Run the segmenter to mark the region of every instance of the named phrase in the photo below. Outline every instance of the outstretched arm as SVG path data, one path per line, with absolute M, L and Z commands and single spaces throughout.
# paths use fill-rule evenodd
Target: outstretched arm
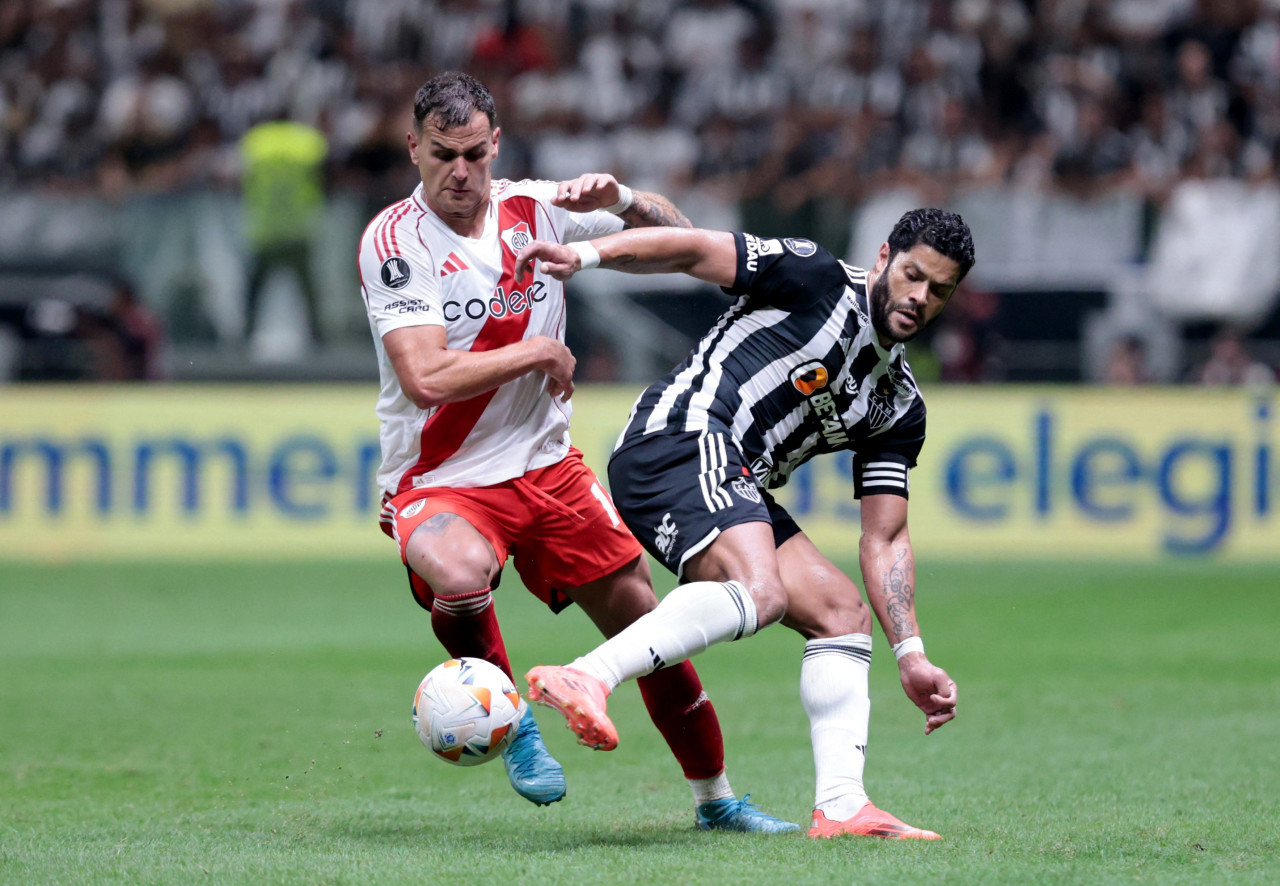
M 918 647 L 898 657 L 901 683 L 907 695 L 926 715 L 925 734 L 930 733 L 956 716 L 957 687 L 944 670 L 933 665 L 925 655 L 916 616 L 914 599 L 915 579 L 914 559 L 907 526 L 907 499 L 893 495 L 869 495 L 862 499 L 862 534 L 860 542 L 860 564 L 868 599 L 890 644 L 896 648 L 904 641 L 915 638 L 906 648 Z
M 737 253 L 733 235 L 726 232 L 660 227 L 624 231 L 584 243 L 564 244 L 536 241 L 519 252 L 516 263 L 516 278 L 518 282 L 531 270 L 533 261 L 539 261 L 538 270 L 563 282 L 584 268 L 584 255 L 589 267 L 601 267 L 637 274 L 679 272 L 721 286 L 732 286 L 737 268 Z
M 684 228 L 692 228 L 691 222 L 669 199 L 656 193 L 632 190 L 618 183 L 612 175 L 601 173 L 590 173 L 559 183 L 556 196 L 552 201 L 554 205 L 575 212 L 587 212 L 604 209 L 616 212 L 628 229 L 658 226 Z M 626 208 L 610 209 L 628 200 Z

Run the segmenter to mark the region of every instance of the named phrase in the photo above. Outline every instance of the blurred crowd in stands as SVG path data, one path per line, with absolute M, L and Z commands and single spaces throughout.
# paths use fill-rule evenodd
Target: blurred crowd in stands
M 328 138 L 333 185 L 377 190 L 386 177 L 412 180 L 402 157 L 409 96 L 430 71 L 461 66 L 481 76 L 496 94 L 507 135 L 507 175 L 561 178 L 585 169 L 619 169 L 625 176 L 681 184 L 712 182 L 739 196 L 767 195 L 784 212 L 820 196 L 854 200 L 868 189 L 904 179 L 941 189 L 997 180 L 1079 189 L 1128 185 L 1158 198 L 1178 176 L 1273 177 L 1280 145 L 1280 2 L 1273 0 L 543 0 L 32 0 L 0 5 L 0 166 L 6 183 L 69 189 L 168 188 L 236 179 L 236 144 L 257 121 L 285 118 L 312 124 Z
M 325 187 L 363 195 L 372 209 L 407 194 L 417 180 L 404 152 L 412 92 L 431 72 L 461 67 L 485 80 L 497 98 L 503 137 L 498 175 L 563 179 L 584 171 L 609 170 L 633 185 L 668 192 L 704 227 L 738 225 L 761 234 L 805 232 L 839 252 L 848 243 L 848 207 L 878 191 L 907 184 L 936 204 L 959 188 L 994 183 L 1082 195 L 1124 187 L 1159 205 L 1178 181 L 1198 177 L 1258 182 L 1276 179 L 1280 165 L 1280 0 L 433 0 L 30 0 L 0 4 L 0 187 L 103 194 L 241 187 L 244 136 L 259 123 L 290 119 L 323 135 Z M 977 324 L 988 309 L 979 297 L 962 316 Z

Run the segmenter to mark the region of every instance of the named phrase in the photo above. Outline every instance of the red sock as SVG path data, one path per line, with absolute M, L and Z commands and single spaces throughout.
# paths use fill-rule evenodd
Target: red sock
M 711 779 L 724 771 L 724 750 L 722 733 L 713 705 L 707 697 L 692 662 L 687 661 L 660 670 L 636 680 L 650 716 L 678 760 L 687 779 Z
M 480 658 L 500 668 L 510 677 L 514 678 L 496 616 L 490 589 L 449 596 L 436 595 L 431 610 L 431 620 L 433 631 L 450 656 Z

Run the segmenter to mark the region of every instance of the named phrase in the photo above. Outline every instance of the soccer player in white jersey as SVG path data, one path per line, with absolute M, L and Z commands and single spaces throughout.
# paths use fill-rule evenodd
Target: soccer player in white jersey
M 382 526 L 398 542 L 416 601 L 430 612 L 433 630 L 450 655 L 484 658 L 512 674 L 491 597 L 509 554 L 525 586 L 556 612 L 576 602 L 607 637 L 614 634 L 657 605 L 643 551 L 619 518 L 611 500 L 568 438 L 575 360 L 564 344 L 565 302 L 562 282 L 539 274 L 515 280 L 515 256 L 535 238 L 562 240 L 604 235 L 631 226 L 689 224 L 682 214 L 658 194 L 633 193 L 608 175 L 592 174 L 567 182 L 491 180 L 500 142 L 493 99 L 483 85 L 464 73 L 448 72 L 432 78 L 417 92 L 407 148 L 422 177 L 413 194 L 378 213 L 365 232 L 358 251 L 362 285 L 380 365 Z M 799 830 L 735 796 L 725 775 L 723 745 L 718 719 L 690 662 L 650 674 L 640 688 L 645 704 L 693 787 L 697 824 L 704 829 L 781 833 Z M 562 767 L 545 748 L 533 716 L 526 716 L 503 761 L 516 792 L 540 806 L 559 801 L 567 791 Z
M 873 610 L 894 651 L 906 695 L 924 712 L 926 735 L 956 716 L 955 682 L 925 656 L 916 615 L 914 559 L 907 527 L 908 476 L 924 441 L 925 409 L 905 357 L 904 344 L 939 314 L 975 260 L 971 232 L 958 215 L 930 208 L 904 215 L 881 247 L 872 271 L 848 267 L 811 241 L 692 230 L 629 231 L 582 243 L 534 243 L 517 258 L 519 270 L 568 279 L 578 270 L 598 266 L 639 273 L 681 271 L 740 296 L 681 365 L 641 394 L 610 461 L 609 476 L 616 507 L 639 540 L 684 581 L 651 612 L 567 667 L 536 667 L 529 672 L 530 698 L 561 710 L 583 744 L 607 750 L 617 745 L 617 734 L 606 713 L 606 697 L 619 683 L 780 621 L 806 637 L 799 692 L 810 723 L 816 775 L 815 805 L 809 836 L 863 835 L 903 839 L 936 839 L 938 834 L 908 825 L 870 803 L 863 782 L 870 707 L 868 684 Z M 783 485 L 795 468 L 818 453 L 852 450 L 855 493 L 861 500 L 860 566 L 870 610 L 853 581 L 823 556 L 767 490 Z

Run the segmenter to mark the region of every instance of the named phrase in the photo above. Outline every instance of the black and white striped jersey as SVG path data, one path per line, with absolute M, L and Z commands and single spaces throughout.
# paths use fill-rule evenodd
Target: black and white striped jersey
M 620 451 L 651 435 L 691 432 L 726 435 L 740 449 L 758 484 L 768 489 L 782 486 L 798 466 L 822 452 L 853 451 L 855 494 L 908 494 L 908 469 L 914 466 L 925 435 L 925 406 L 900 343 L 887 350 L 880 346 L 870 320 L 866 271 L 843 264 L 814 242 L 801 239 L 764 239 L 736 233 L 737 263 L 735 283 L 724 291 L 739 297 L 678 367 L 640 395 L 614 451 Z

